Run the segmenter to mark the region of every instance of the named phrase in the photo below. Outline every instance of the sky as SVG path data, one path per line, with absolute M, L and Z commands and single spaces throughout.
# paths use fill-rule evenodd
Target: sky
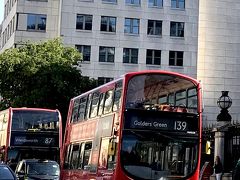
M 0 0 L 0 25 L 2 21 L 3 20 L 4 10 L 4 0 Z

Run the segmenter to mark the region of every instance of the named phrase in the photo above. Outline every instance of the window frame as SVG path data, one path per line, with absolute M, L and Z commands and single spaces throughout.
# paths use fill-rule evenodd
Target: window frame
M 141 0 L 125 0 L 125 4 L 128 5 L 140 6 L 141 4 Z
M 71 123 L 79 122 L 78 121 L 79 112 L 80 106 L 80 98 L 78 98 L 73 101 L 73 105 L 71 117 Z
M 148 23 L 147 34 L 151 36 L 153 35 L 154 36 L 162 36 L 162 26 L 162 21 L 160 20 L 150 20 L 149 18 Z M 157 28 L 157 23 L 160 23 L 161 25 L 159 28 L 160 28 L 159 34 L 157 34 L 157 30 L 158 26 Z M 150 23 L 152 22 L 153 23 L 153 27 L 150 27 Z
M 146 64 L 149 65 L 161 65 L 161 50 L 153 49 L 147 49 L 146 52 Z M 157 51 L 159 53 L 160 51 L 160 57 L 156 57 L 155 55 Z M 148 52 L 152 53 L 151 54 L 151 56 L 148 56 Z M 150 60 L 151 57 L 151 63 L 148 63 Z M 159 63 L 155 63 L 158 62 L 159 61 Z
M 104 107 L 105 93 L 101 93 L 99 99 L 99 103 L 98 107 L 97 116 L 100 116 L 104 114 L 103 111 Z
M 172 37 L 176 37 L 183 38 L 184 36 L 185 27 L 185 23 L 183 22 L 179 22 L 171 21 L 170 24 L 170 36 Z
M 196 102 L 196 106 L 190 107 L 189 106 L 191 100 L 195 100 L 196 99 L 198 101 L 197 91 L 196 88 L 189 88 L 191 89 L 187 89 L 187 107 L 190 108 L 197 108 L 197 104 Z M 190 91 L 191 91 L 194 90 L 194 94 L 192 93 L 191 95 Z
M 174 9 L 179 9 L 184 10 L 185 8 L 186 3 L 185 5 L 186 1 L 184 0 L 171 0 L 171 8 Z M 183 3 L 183 7 L 179 6 L 182 5 L 179 3 Z
M 79 106 L 78 115 L 78 123 L 80 121 L 84 121 L 86 118 L 86 114 L 87 108 L 88 102 L 87 104 L 88 100 L 88 95 L 86 96 L 84 96 L 80 98 Z M 81 101 L 84 100 L 86 101 Z M 81 107 L 82 105 L 82 109 Z
M 105 91 L 104 105 L 103 110 L 103 114 L 107 114 L 111 112 L 112 112 L 113 107 L 114 95 L 114 89 L 109 89 L 106 93 Z M 111 101 L 109 102 L 111 103 L 107 105 L 106 102 L 109 98 Z M 109 97 L 109 92 L 111 94 Z
M 118 110 L 119 110 L 121 102 L 123 90 L 123 89 L 122 85 L 123 87 L 122 81 L 120 81 L 116 83 L 114 92 L 113 103 L 113 112 L 117 111 Z
M 76 30 L 81 30 L 92 31 L 93 21 L 93 15 L 87 14 L 77 14 L 76 17 Z M 91 26 L 89 29 L 85 28 L 88 27 L 85 25 L 89 22 L 87 22 L 87 18 L 91 18 Z M 83 21 L 82 22 L 78 22 L 78 18 L 81 18 L 79 17 L 83 17 Z M 82 23 L 82 28 L 78 28 L 78 23 Z
M 86 62 L 90 62 L 91 58 L 91 46 L 89 45 L 75 45 L 75 48 L 81 53 L 83 58 L 82 57 L 82 61 Z M 90 49 L 87 49 L 88 48 Z
M 136 18 L 125 18 L 124 25 L 124 34 L 126 34 L 139 35 L 140 33 L 140 19 Z M 134 33 L 134 28 L 136 28 L 137 26 L 137 33 Z M 133 25 L 135 24 L 134 21 L 136 21 L 137 25 L 138 26 Z M 130 21 L 129 25 L 128 23 L 127 25 L 127 21 Z
M 178 66 L 182 67 L 183 65 L 184 55 L 184 51 L 169 51 L 169 66 Z M 171 54 L 172 53 L 174 53 L 174 57 L 172 59 Z M 179 55 L 182 56 L 183 57 L 179 57 Z M 173 63 L 170 62 L 173 61 Z M 180 54 L 181 52 L 181 55 Z
M 155 8 L 162 8 L 163 6 L 163 0 L 153 0 L 148 0 L 148 7 Z M 150 5 L 150 1 L 154 1 L 153 2 L 152 4 L 154 5 Z M 160 3 L 160 4 L 159 6 L 157 2 L 159 1 Z
M 101 18 L 100 31 L 103 32 L 116 33 L 116 28 L 117 18 L 112 16 L 101 16 Z M 103 23 L 103 18 L 107 18 L 106 25 L 106 30 L 104 30 L 102 29 Z M 111 21 L 112 23 L 111 19 L 115 20 L 114 21 L 114 25 L 113 23 L 114 26 L 111 25 Z M 110 27 L 113 27 L 113 31 L 110 31 Z
M 65 163 L 66 161 L 69 165 L 74 163 L 72 163 L 73 157 L 73 148 L 74 146 L 78 146 L 78 148 L 76 152 L 77 152 L 77 162 L 76 167 L 70 166 L 67 169 L 75 170 L 76 169 L 84 169 L 84 163 L 86 144 L 91 144 L 91 149 L 86 149 L 90 151 L 89 153 L 89 157 L 88 161 L 90 159 L 92 152 L 92 143 L 93 145 L 92 141 L 84 141 L 86 142 L 82 142 L 72 143 L 68 145 L 68 154 L 66 156 L 68 157 L 68 161 L 67 162 L 65 158 L 64 161 Z M 65 169 L 67 168 L 63 168 Z
M 76 144 L 72 144 L 71 151 L 71 157 L 70 162 L 71 166 L 70 169 L 79 169 L 80 162 L 81 158 L 81 148 L 82 144 L 80 143 L 74 143 Z M 77 160 L 75 166 L 73 166 L 74 162 L 73 164 L 73 155 L 76 155 L 75 159 Z M 77 147 L 78 145 L 78 150 L 77 148 L 74 152 L 74 147 Z M 76 152 L 76 154 L 72 154 L 75 152 Z
M 101 94 L 99 91 L 95 91 L 97 92 L 93 92 L 92 98 L 91 101 L 90 113 L 89 118 L 93 118 L 97 117 L 99 106 Z
M 27 26 L 26 30 L 29 31 L 45 32 L 46 32 L 47 22 L 47 15 L 45 14 L 33 14 L 29 13 L 28 15 L 27 13 Z M 44 21 L 45 18 L 45 25 L 43 22 L 43 27 L 44 27 L 43 29 L 39 29 L 39 26 L 42 19 Z M 30 25 L 28 24 L 32 22 L 28 22 L 33 20 L 34 22 Z M 29 26 L 33 25 L 34 23 L 34 28 L 30 28 Z M 34 19 L 29 19 L 32 17 Z
M 102 3 L 111 4 L 117 4 L 117 0 L 102 0 Z
M 86 156 L 85 158 L 86 152 L 87 151 L 89 151 L 88 164 L 87 165 L 89 165 L 89 161 L 91 158 L 92 151 L 93 149 L 92 145 L 93 145 L 92 141 L 88 141 L 84 143 L 84 145 L 81 150 L 82 157 L 81 166 L 83 170 L 86 165 L 85 162 L 84 162 L 86 159 L 85 160 Z M 91 148 L 86 150 L 86 144 L 91 144 Z
M 185 105 L 183 106 L 186 107 L 187 107 L 187 90 L 185 90 L 187 89 L 175 92 L 175 106 Z M 184 100 L 184 104 L 183 102 Z
M 137 48 L 123 48 L 123 63 L 130 64 L 138 64 L 138 59 L 139 49 Z M 137 51 L 137 55 L 136 57 L 132 55 L 135 54 L 131 51 L 134 51 L 135 50 Z M 135 58 L 136 58 L 136 62 L 132 59 Z M 126 55 L 127 54 L 129 55 Z
M 98 80 L 96 81 L 98 81 L 98 86 L 105 84 L 113 80 L 115 78 L 109 77 L 98 77 Z M 99 83 L 100 82 L 102 81 L 104 83 Z
M 115 57 L 115 47 L 99 46 L 99 62 L 101 62 L 114 63 Z M 110 53 L 110 51 L 111 53 L 113 49 L 113 54 Z M 103 57 L 104 60 L 103 61 L 101 57 Z M 103 55 L 100 54 L 103 53 Z M 112 57 L 113 55 L 113 59 Z

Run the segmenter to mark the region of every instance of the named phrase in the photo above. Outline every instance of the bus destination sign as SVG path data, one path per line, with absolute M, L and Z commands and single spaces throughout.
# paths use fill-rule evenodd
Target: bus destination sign
M 126 110 L 125 115 L 125 122 L 124 120 L 125 125 L 125 129 L 145 129 L 162 130 L 183 131 L 197 131 L 198 127 L 198 120 L 192 116 L 183 116 L 185 115 L 174 116 L 174 114 L 167 114 L 152 112 L 150 113 L 145 111 L 145 113 L 139 112 L 127 112 Z
M 41 146 L 50 147 L 48 146 L 54 147 L 58 147 L 58 140 L 57 136 L 51 135 L 47 136 L 49 135 L 35 134 L 25 134 L 13 133 L 12 131 L 11 138 L 11 146 Z

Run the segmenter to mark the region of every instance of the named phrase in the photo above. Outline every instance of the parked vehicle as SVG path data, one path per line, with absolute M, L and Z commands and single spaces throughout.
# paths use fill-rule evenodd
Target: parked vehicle
M 34 179 L 49 180 L 59 180 L 60 175 L 60 171 L 59 164 L 55 161 L 49 160 L 31 159 L 24 159 L 20 161 L 19 162 L 15 171 L 16 175 L 19 180 L 30 180 Z
M 0 163 L 0 180 L 17 180 L 17 178 L 13 170 L 7 165 L 3 163 Z

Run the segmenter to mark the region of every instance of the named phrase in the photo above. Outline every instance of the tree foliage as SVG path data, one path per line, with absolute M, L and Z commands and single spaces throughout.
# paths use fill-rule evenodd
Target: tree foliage
M 18 48 L 9 49 L 0 54 L 0 95 L 3 97 L 0 105 L 0 109 L 4 109 L 8 107 L 35 107 L 59 109 L 65 118 L 68 110 L 69 102 L 71 98 L 80 94 L 92 88 L 96 85 L 96 80 L 81 76 L 81 72 L 77 69 L 77 62 L 81 59 L 81 55 L 75 48 L 69 47 L 64 47 L 60 39 L 56 39 L 38 43 L 28 43 Z

